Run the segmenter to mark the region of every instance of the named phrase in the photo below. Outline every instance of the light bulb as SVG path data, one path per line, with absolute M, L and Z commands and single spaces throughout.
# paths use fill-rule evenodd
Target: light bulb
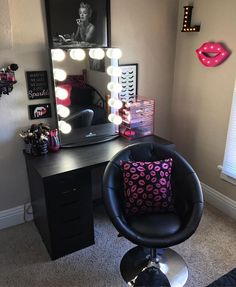
M 58 115 L 62 117 L 63 118 L 64 118 L 68 117 L 70 113 L 70 109 L 67 107 L 59 104 L 58 106 L 57 104 L 57 111 Z
M 110 115 L 109 113 L 108 120 L 116 125 L 120 125 L 122 123 L 122 119 L 121 116 L 111 113 Z
M 118 99 L 116 101 L 115 99 L 114 108 L 119 109 L 121 109 L 123 105 L 122 101 Z
M 59 127 L 60 131 L 64 134 L 68 134 L 70 133 L 72 129 L 71 125 L 62 120 L 63 121 L 59 121 Z
M 115 100 L 114 98 L 110 98 L 108 101 L 108 105 L 112 107 L 113 107 Z
M 117 109 L 120 109 L 123 105 L 122 101 L 118 99 L 110 98 L 108 101 L 108 105 Z
M 107 68 L 107 74 L 111 76 L 120 77 L 122 73 L 122 71 L 120 67 L 110 66 Z
M 64 51 L 61 49 L 52 49 L 51 52 L 52 60 L 55 61 L 60 62 L 64 60 L 66 55 Z
M 108 115 L 108 120 L 113 123 L 114 119 L 116 115 L 112 113 Z
M 94 50 L 94 53 L 95 59 L 101 60 L 102 59 L 105 57 L 105 53 L 103 49 L 99 48 L 98 48 Z
M 122 89 L 122 86 L 120 84 L 112 82 L 109 82 L 107 85 L 107 89 L 112 92 L 120 93 Z
M 85 51 L 82 49 L 72 49 L 70 52 L 70 57 L 74 60 L 81 61 L 85 59 L 86 55 Z
M 107 57 L 111 59 L 120 59 L 122 57 L 122 53 L 121 49 L 117 48 L 109 48 L 106 53 Z
M 89 52 L 89 56 L 93 59 L 101 60 L 105 57 L 105 53 L 103 49 L 101 48 L 98 48 L 94 49 L 90 49 Z
M 117 115 L 115 115 L 113 122 L 115 125 L 120 125 L 122 123 L 122 119 L 121 116 Z
M 56 97 L 61 100 L 65 100 L 69 95 L 67 90 L 60 87 L 56 87 L 55 90 Z
M 90 49 L 89 52 L 89 57 L 93 59 L 94 59 L 94 50 L 96 49 Z
M 64 81 L 66 79 L 67 75 L 65 71 L 61 69 L 56 69 L 58 68 L 54 69 L 53 68 L 54 79 L 60 81 Z

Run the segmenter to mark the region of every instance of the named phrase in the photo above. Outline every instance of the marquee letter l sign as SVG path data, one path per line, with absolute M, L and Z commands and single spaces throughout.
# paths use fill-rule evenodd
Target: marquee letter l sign
M 193 6 L 184 6 L 184 13 L 183 26 L 181 32 L 199 32 L 200 30 L 200 25 L 196 25 L 192 27 L 191 26 L 191 19 Z

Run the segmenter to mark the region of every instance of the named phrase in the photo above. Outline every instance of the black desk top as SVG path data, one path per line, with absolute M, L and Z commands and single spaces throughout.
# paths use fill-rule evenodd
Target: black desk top
M 61 150 L 55 153 L 48 153 L 47 155 L 39 156 L 33 156 L 25 154 L 27 161 L 39 174 L 43 178 L 56 175 L 62 173 L 84 168 L 106 163 L 118 152 L 125 147 L 131 144 L 141 142 L 156 142 L 165 145 L 169 145 L 174 148 L 174 144 L 171 142 L 157 136 L 149 136 L 130 141 L 122 137 L 118 137 L 118 138 L 110 141 L 83 147 L 61 149 Z

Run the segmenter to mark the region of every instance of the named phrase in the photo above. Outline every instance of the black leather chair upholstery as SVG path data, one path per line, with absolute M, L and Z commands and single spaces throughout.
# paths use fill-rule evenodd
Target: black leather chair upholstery
M 174 280 L 173 270 L 177 271 L 176 263 L 171 264 L 171 258 L 176 257 L 175 251 L 165 249 L 175 245 L 186 240 L 194 233 L 198 226 L 203 212 L 203 198 L 201 186 L 198 178 L 195 172 L 188 162 L 177 152 L 166 147 L 155 143 L 139 143 L 128 146 L 114 156 L 107 166 L 104 175 L 103 181 L 104 187 L 103 194 L 104 204 L 108 214 L 113 224 L 120 234 L 135 244 L 139 246 L 129 251 L 123 258 L 121 264 L 121 273 L 126 282 L 134 285 L 134 278 L 148 265 L 150 268 L 150 263 L 146 262 L 148 253 L 145 248 L 150 248 L 151 252 L 149 257 L 149 261 L 156 262 L 158 267 L 163 266 L 163 271 L 169 280 L 171 286 L 175 286 Z M 174 200 L 175 212 L 156 213 L 127 217 L 124 212 L 124 191 L 123 174 L 120 165 L 120 160 L 127 161 L 155 161 L 160 160 L 172 157 L 173 163 L 171 177 L 171 183 Z M 187 277 L 178 280 L 185 284 L 188 275 L 186 275 L 186 267 L 181 267 L 178 271 L 182 277 Z M 180 263 L 184 263 L 181 257 Z M 152 285 L 155 286 L 163 286 L 161 285 Z
M 71 124 L 73 128 L 78 128 L 87 127 L 91 126 L 93 119 L 94 115 L 94 111 L 90 109 L 86 109 L 79 111 L 70 116 L 66 119 L 67 122 Z

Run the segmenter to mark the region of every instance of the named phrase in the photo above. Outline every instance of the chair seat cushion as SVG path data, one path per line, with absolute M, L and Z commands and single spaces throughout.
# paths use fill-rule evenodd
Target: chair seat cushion
M 151 214 L 145 214 L 132 216 L 127 219 L 128 222 L 131 228 L 138 232 L 144 236 L 151 237 L 164 237 L 175 234 L 180 228 L 181 226 L 181 221 L 179 217 L 179 216 L 174 213 L 153 213 Z

